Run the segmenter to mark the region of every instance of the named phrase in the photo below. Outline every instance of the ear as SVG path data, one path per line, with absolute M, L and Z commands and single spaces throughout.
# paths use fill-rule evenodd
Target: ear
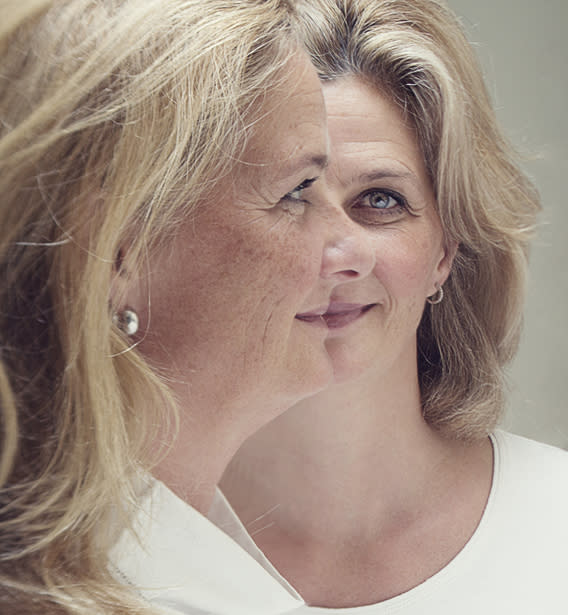
M 123 311 L 127 307 L 139 312 L 141 304 L 141 292 L 139 274 L 136 267 L 129 257 L 130 254 L 128 245 L 123 245 L 119 249 L 114 260 L 112 268 L 109 295 L 109 300 L 112 312 L 114 313 Z
M 109 301 L 113 311 L 117 311 L 120 309 L 126 289 L 126 272 L 124 266 L 124 250 L 121 246 L 116 254 L 112 265 L 109 295 Z
M 446 240 L 443 247 L 442 255 L 436 267 L 434 274 L 434 282 L 431 294 L 434 294 L 446 281 L 451 271 L 452 267 L 459 245 L 457 241 L 450 240 Z

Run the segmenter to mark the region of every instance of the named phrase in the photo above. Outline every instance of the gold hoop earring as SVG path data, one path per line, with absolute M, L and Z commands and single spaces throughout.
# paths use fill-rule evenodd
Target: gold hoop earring
M 434 305 L 441 303 L 444 297 L 444 292 L 442 286 L 437 286 L 437 291 L 433 295 L 426 298 L 426 300 L 429 304 Z

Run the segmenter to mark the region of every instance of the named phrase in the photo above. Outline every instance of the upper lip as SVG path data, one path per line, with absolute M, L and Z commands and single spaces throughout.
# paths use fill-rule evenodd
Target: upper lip
M 328 304 L 303 313 L 296 314 L 296 318 L 301 319 L 309 319 L 347 313 L 371 307 L 377 303 L 354 303 L 338 301 L 332 301 Z

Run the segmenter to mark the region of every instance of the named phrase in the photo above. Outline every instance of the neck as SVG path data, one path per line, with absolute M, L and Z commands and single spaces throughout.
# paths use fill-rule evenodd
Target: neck
M 246 441 L 230 464 L 220 486 L 259 547 L 309 604 L 337 608 L 372 604 L 409 590 L 445 566 L 462 549 L 479 523 L 491 486 L 492 453 L 489 441 L 468 444 L 445 439 L 423 420 L 416 372 L 396 368 L 383 380 L 371 372 L 345 384 L 337 384 L 293 407 Z M 322 566 L 328 572 L 322 579 Z
M 264 408 L 255 408 L 250 400 L 240 405 L 232 398 L 225 403 L 218 399 L 199 398 L 195 393 L 191 403 L 181 408 L 179 428 L 173 437 L 169 434 L 162 434 L 159 442 L 171 442 L 165 454 L 159 456 L 159 462 L 152 468 L 152 474 L 166 485 L 179 497 L 203 514 L 208 514 L 216 488 L 228 464 L 245 439 L 263 425 L 262 416 L 275 416 L 284 410 L 280 407 Z
M 244 523 L 262 520 L 249 526 L 252 533 L 258 530 L 258 525 L 275 524 L 286 534 L 324 541 L 328 537 L 366 540 L 406 514 L 415 515 L 418 510 L 433 504 L 450 483 L 459 483 L 462 467 L 456 460 L 469 463 L 463 444 L 447 440 L 426 424 L 422 416 L 419 389 L 416 375 L 400 374 L 405 386 L 393 380 L 381 382 L 369 374 L 359 379 L 336 385 L 298 404 L 273 421 L 246 441 L 228 467 L 220 485 Z
M 200 429 L 189 429 L 182 426 L 174 442 L 167 453 L 152 470 L 152 474 L 169 488 L 179 497 L 201 513 L 206 516 L 212 503 L 216 487 L 233 453 L 238 449 L 238 444 L 233 443 L 218 432 L 212 437 L 212 433 L 204 432 Z M 185 442 L 183 447 L 178 443 Z

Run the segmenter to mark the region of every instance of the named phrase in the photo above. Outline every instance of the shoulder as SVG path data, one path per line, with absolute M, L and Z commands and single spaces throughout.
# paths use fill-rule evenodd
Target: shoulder
M 508 509 L 517 506 L 517 516 L 522 509 L 521 515 L 537 515 L 543 522 L 547 517 L 568 515 L 568 451 L 498 430 L 492 437 L 494 447 L 495 463 L 494 486 L 499 495 L 499 501 L 509 503 Z M 564 520 L 563 524 L 568 527 Z
M 503 431 L 496 431 L 492 437 L 495 452 L 505 469 L 521 468 L 529 472 L 529 476 L 545 471 L 553 477 L 561 477 L 568 478 L 568 451 L 549 445 Z
M 492 489 L 482 521 L 472 543 L 473 563 L 468 582 L 476 577 L 486 590 L 479 595 L 492 598 L 490 612 L 511 613 L 559 613 L 558 607 L 565 602 L 566 552 L 568 539 L 568 453 L 560 449 L 522 437 L 499 431 L 492 435 L 494 451 L 494 473 Z M 485 611 L 488 603 L 480 608 L 474 612 Z

